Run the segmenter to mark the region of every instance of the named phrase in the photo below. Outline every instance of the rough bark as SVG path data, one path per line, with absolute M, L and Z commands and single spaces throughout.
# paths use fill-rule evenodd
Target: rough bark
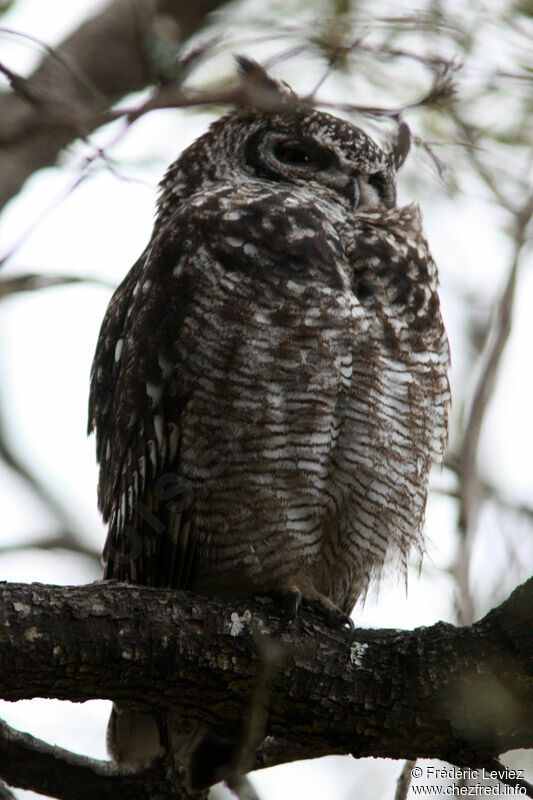
M 140 775 L 133 773 L 121 774 L 111 763 L 86 758 L 49 745 L 27 734 L 15 730 L 0 721 L 0 772 L 7 784 L 63 800 L 115 800 L 118 796 L 122 800 L 156 800 L 178 796 L 180 800 L 186 800 L 187 795 L 177 796 L 171 780 L 160 763 Z
M 441 623 L 414 631 L 357 629 L 350 644 L 349 634 L 310 609 L 303 609 L 293 624 L 272 600 L 223 602 L 180 592 L 171 592 L 110 582 L 77 587 L 62 587 L 33 584 L 1 584 L 0 591 L 0 697 L 9 700 L 36 697 L 50 697 L 80 701 L 96 698 L 115 699 L 139 708 L 172 708 L 180 714 L 205 723 L 220 736 L 260 741 L 269 736 L 246 769 L 331 753 L 400 758 L 438 758 L 460 765 L 484 765 L 501 752 L 533 745 L 533 578 L 480 621 L 466 628 Z M 0 777 L 16 785 L 13 774 L 6 774 L 6 743 L 0 743 Z M 261 731 L 252 730 L 260 719 Z
M 174 0 L 155 0 L 151 3 L 128 0 L 114 0 L 99 13 L 86 21 L 58 47 L 48 52 L 29 79 L 20 80 L 16 75 L 12 80 L 13 91 L 0 95 L 0 209 L 18 192 L 27 178 L 38 169 L 54 164 L 60 152 L 74 139 L 88 134 L 103 122 L 103 113 L 125 95 L 140 90 L 154 82 L 156 78 L 150 61 L 148 43 L 154 22 L 163 19 L 176 25 L 176 40 L 182 43 L 200 28 L 209 13 L 225 4 L 228 0 L 195 0 L 191 3 Z

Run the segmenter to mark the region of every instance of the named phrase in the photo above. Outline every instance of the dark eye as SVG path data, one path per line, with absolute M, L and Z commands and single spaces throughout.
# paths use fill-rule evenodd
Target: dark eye
M 367 181 L 370 185 L 374 187 L 378 193 L 382 196 L 385 190 L 386 185 L 387 181 L 384 175 L 380 173 L 375 173 L 368 176 Z
M 330 160 L 327 153 L 321 149 L 310 145 L 298 143 L 286 142 L 282 142 L 277 144 L 274 150 L 274 156 L 280 161 L 286 164 L 300 167 L 318 169 L 324 168 Z
M 386 207 L 392 208 L 395 204 L 395 192 L 394 187 L 389 179 L 382 173 L 375 173 L 368 176 L 366 180 L 377 192 L 381 200 Z

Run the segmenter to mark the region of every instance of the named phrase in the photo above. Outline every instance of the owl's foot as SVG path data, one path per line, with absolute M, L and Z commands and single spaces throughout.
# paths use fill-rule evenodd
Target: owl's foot
M 298 589 L 294 589 L 292 592 L 288 592 L 285 596 L 286 601 L 289 611 L 291 619 L 291 623 L 296 621 L 301 604 L 302 598 L 302 594 Z
M 326 617 L 328 621 L 332 623 L 334 627 L 339 627 L 345 629 L 347 632 L 351 642 L 355 628 L 354 623 L 350 616 L 346 614 L 334 604 L 324 604 L 321 599 L 314 598 L 306 601 L 310 606 L 319 613 Z
M 330 620 L 346 629 L 351 637 L 355 628 L 353 620 L 325 595 L 318 591 L 311 582 L 306 580 L 291 584 L 282 592 L 283 599 L 288 607 L 291 615 L 291 621 L 295 621 L 302 601 L 321 613 L 326 616 Z
M 294 623 L 298 616 L 299 610 L 301 606 L 302 596 L 301 592 L 295 588 L 283 590 L 277 590 L 269 592 L 269 596 L 278 601 L 284 613 L 288 618 L 289 623 Z

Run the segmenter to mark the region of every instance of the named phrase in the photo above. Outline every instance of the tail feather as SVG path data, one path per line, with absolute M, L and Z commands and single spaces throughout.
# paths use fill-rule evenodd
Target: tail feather
M 206 787 L 215 781 L 210 772 L 205 770 L 202 757 L 194 759 L 197 750 L 203 755 L 202 746 L 208 730 L 197 723 L 188 723 L 174 714 L 159 714 L 137 711 L 114 703 L 107 728 L 107 749 L 115 764 L 139 771 L 145 768 L 157 758 L 164 756 L 168 759 L 177 784 L 184 782 L 188 791 L 196 791 Z M 194 779 L 190 768 L 194 763 Z M 193 784 L 193 780 L 199 780 L 198 786 Z
M 108 751 L 115 763 L 138 770 L 142 769 L 157 758 L 163 755 L 163 749 L 161 741 L 157 717 L 153 714 L 138 711 L 114 705 L 109 721 L 107 731 L 107 745 Z

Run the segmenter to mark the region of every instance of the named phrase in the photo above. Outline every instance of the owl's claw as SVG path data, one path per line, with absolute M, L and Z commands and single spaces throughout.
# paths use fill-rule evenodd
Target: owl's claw
M 301 592 L 297 590 L 289 591 L 285 596 L 285 601 L 291 624 L 296 621 L 301 604 L 302 598 Z
M 335 607 L 324 606 L 323 604 L 317 604 L 318 609 L 330 619 L 333 623 L 338 624 L 347 632 L 350 641 L 352 640 L 355 629 L 355 625 L 351 617 Z
M 344 619 L 343 626 L 348 633 L 350 642 L 351 642 L 354 636 L 355 630 L 355 625 L 353 619 L 348 615 L 344 615 Z
M 283 593 L 283 600 L 290 616 L 290 621 L 295 623 L 302 601 L 311 608 L 313 608 L 328 619 L 336 624 L 340 624 L 347 632 L 351 641 L 355 628 L 354 623 L 350 616 L 346 614 L 328 598 L 312 587 L 308 587 L 304 590 L 297 586 L 293 585 Z

